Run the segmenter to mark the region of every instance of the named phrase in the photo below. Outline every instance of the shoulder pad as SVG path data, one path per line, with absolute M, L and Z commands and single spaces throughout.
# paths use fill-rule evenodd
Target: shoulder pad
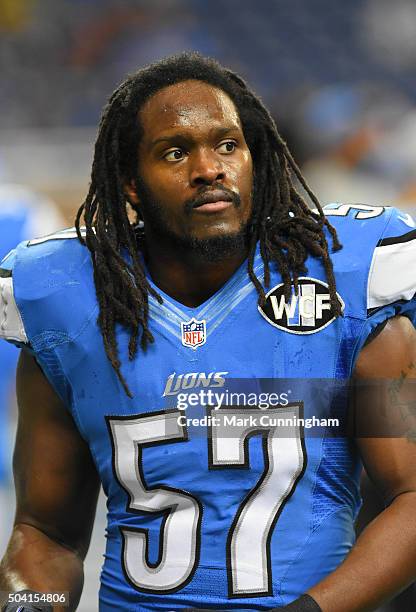
M 69 341 L 77 335 L 97 307 L 90 253 L 77 239 L 76 231 L 71 228 L 43 238 L 21 243 L 0 265 L 3 270 L 1 279 L 3 312 L 0 319 L 3 323 L 2 337 L 14 341 L 29 343 L 34 350 L 51 347 L 55 344 Z
M 331 254 L 338 286 L 342 290 L 349 307 L 348 312 L 353 316 L 365 319 L 376 309 L 402 301 L 409 302 L 416 293 L 416 223 L 409 214 L 390 206 L 373 206 L 361 204 L 331 204 L 324 208 L 325 215 L 336 230 L 340 241 L 343 246 L 342 250 Z
M 335 228 L 342 244 L 348 245 L 348 249 L 359 250 L 362 254 L 366 250 L 372 252 L 381 236 L 383 235 L 395 209 L 390 206 L 380 206 L 361 204 L 355 204 L 333 203 L 324 207 L 323 211 L 328 220 Z M 403 232 L 409 229 L 403 222 Z

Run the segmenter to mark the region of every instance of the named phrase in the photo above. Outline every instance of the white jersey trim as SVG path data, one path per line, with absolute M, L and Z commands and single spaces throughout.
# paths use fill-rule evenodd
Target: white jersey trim
M 405 242 L 400 242 L 376 247 L 374 251 L 369 274 L 369 280 L 367 290 L 367 309 L 378 308 L 402 300 L 409 300 L 416 294 L 416 239 Z
M 0 338 L 16 341 L 28 344 L 28 340 L 20 313 L 15 300 L 13 286 L 13 281 L 12 276 L 8 278 L 0 278 Z
M 28 241 L 28 246 L 32 246 L 44 243 L 53 240 L 59 240 L 74 239 L 78 237 L 77 232 L 75 228 L 68 228 L 63 230 L 37 238 Z M 80 228 L 81 236 L 86 237 L 86 229 L 82 227 Z

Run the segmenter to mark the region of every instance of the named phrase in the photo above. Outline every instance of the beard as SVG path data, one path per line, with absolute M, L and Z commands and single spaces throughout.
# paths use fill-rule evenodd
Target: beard
M 158 241 L 168 243 L 176 249 L 191 255 L 202 263 L 217 263 L 231 256 L 248 250 L 250 231 L 250 222 L 242 222 L 236 231 L 221 234 L 207 238 L 200 238 L 183 233 L 179 234 L 172 226 L 163 206 L 153 195 L 150 189 L 140 178 L 136 178 L 137 191 L 140 198 L 141 207 L 146 211 L 146 222 L 144 230 L 146 236 L 146 225 L 150 227 L 153 235 Z M 239 195 L 219 185 L 211 185 L 210 189 L 217 188 L 227 192 L 232 199 L 233 204 L 237 209 L 241 204 Z M 198 201 L 198 197 L 207 190 L 203 189 L 192 199 L 184 202 L 184 209 L 187 214 L 191 214 L 193 208 Z M 134 207 L 140 220 L 142 216 L 139 209 Z
M 248 250 L 248 232 L 247 225 L 242 224 L 238 231 L 209 238 L 204 239 L 200 239 L 193 237 L 184 237 L 182 241 L 178 240 L 176 244 L 178 247 L 188 251 L 192 251 L 192 255 L 202 263 L 217 263 L 235 254 L 244 252 Z

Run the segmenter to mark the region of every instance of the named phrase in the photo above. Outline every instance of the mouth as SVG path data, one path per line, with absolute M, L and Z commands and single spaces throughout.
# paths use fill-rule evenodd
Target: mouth
M 233 205 L 233 197 L 226 191 L 218 189 L 206 192 L 195 198 L 191 209 L 202 213 L 214 213 L 222 211 Z

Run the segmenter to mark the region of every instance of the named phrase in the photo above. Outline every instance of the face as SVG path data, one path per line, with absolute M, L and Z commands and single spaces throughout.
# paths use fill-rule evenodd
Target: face
M 144 134 L 139 146 L 138 179 L 130 184 L 128 190 L 129 200 L 136 204 L 145 223 L 146 233 L 161 241 L 172 241 L 188 248 L 202 248 L 208 252 L 221 250 L 221 244 L 241 248 L 242 237 L 246 236 L 252 208 L 252 158 L 244 137 L 238 113 L 232 101 L 223 91 L 200 81 L 190 80 L 164 88 L 147 101 L 140 112 L 140 119 Z

